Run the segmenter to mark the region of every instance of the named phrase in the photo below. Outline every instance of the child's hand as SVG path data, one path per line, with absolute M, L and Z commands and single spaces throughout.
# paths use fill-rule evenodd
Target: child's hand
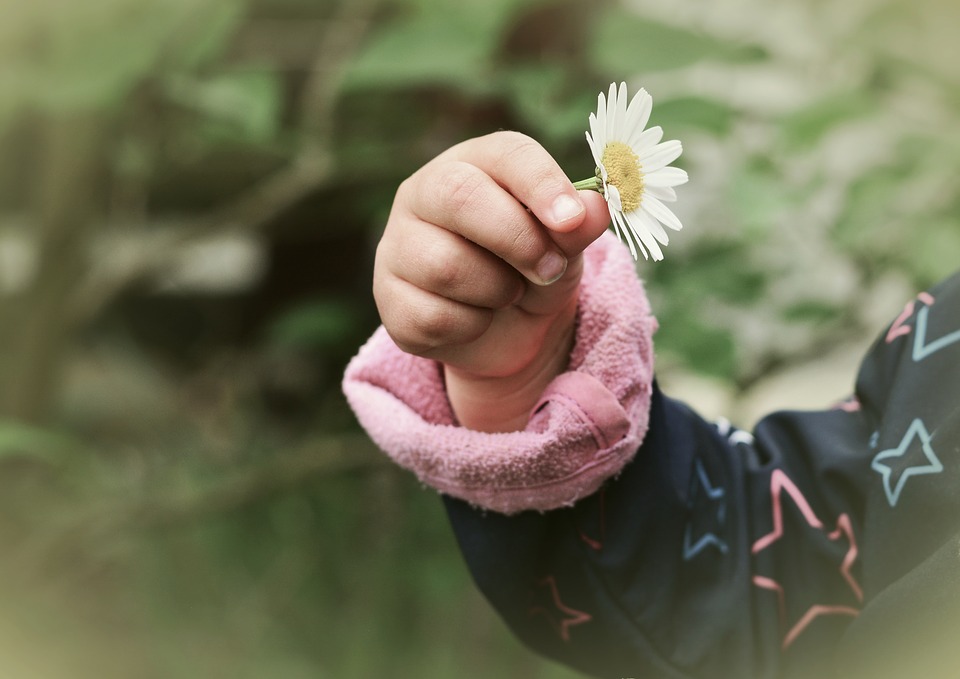
M 428 163 L 400 186 L 376 256 L 373 290 L 384 326 L 402 350 L 444 363 L 448 396 L 461 425 L 485 431 L 522 430 L 533 407 L 547 384 L 564 369 L 572 345 L 583 249 L 602 234 L 610 219 L 603 197 L 593 192 L 578 193 L 550 155 L 535 141 L 518 133 L 502 132 L 460 143 Z

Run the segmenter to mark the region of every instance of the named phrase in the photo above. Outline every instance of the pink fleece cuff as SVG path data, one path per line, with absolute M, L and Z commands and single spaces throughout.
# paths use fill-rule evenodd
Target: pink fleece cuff
M 512 513 L 528 509 L 547 510 L 571 504 L 597 490 L 604 480 L 618 473 L 633 456 L 647 431 L 653 372 L 652 336 L 657 326 L 632 261 L 625 248 L 608 231 L 585 251 L 575 344 L 567 371 L 549 384 L 523 431 L 506 433 L 481 433 L 457 426 L 444 389 L 441 366 L 432 361 L 404 353 L 392 342 L 383 327 L 379 328 L 349 364 L 342 386 L 349 402 L 367 433 L 394 461 L 415 473 L 421 481 L 440 491 L 493 511 Z

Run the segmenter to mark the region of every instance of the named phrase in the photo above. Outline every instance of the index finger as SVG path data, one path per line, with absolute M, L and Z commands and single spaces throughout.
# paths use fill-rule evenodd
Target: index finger
M 571 231 L 581 224 L 585 215 L 585 208 L 578 192 L 548 151 L 533 138 L 517 132 L 499 132 L 466 141 L 453 147 L 447 152 L 450 158 L 470 163 L 482 170 L 532 212 L 537 219 L 549 230 L 563 233 Z

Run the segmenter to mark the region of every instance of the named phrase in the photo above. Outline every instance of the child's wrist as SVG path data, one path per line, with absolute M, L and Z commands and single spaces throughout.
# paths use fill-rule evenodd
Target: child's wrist
M 460 425 L 473 430 L 487 432 L 522 431 L 526 426 L 532 410 L 549 384 L 567 368 L 575 337 L 574 320 L 575 308 L 555 323 L 551 334 L 552 338 L 536 356 L 535 360 L 513 375 L 501 377 L 486 377 L 472 375 L 449 366 L 443 366 L 448 398 Z

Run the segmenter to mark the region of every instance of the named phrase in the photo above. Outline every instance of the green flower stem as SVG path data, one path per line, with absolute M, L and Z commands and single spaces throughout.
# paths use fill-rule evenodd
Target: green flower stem
M 579 181 L 573 183 L 573 186 L 578 190 L 592 190 L 603 194 L 603 188 L 601 180 L 595 176 L 590 178 Z

